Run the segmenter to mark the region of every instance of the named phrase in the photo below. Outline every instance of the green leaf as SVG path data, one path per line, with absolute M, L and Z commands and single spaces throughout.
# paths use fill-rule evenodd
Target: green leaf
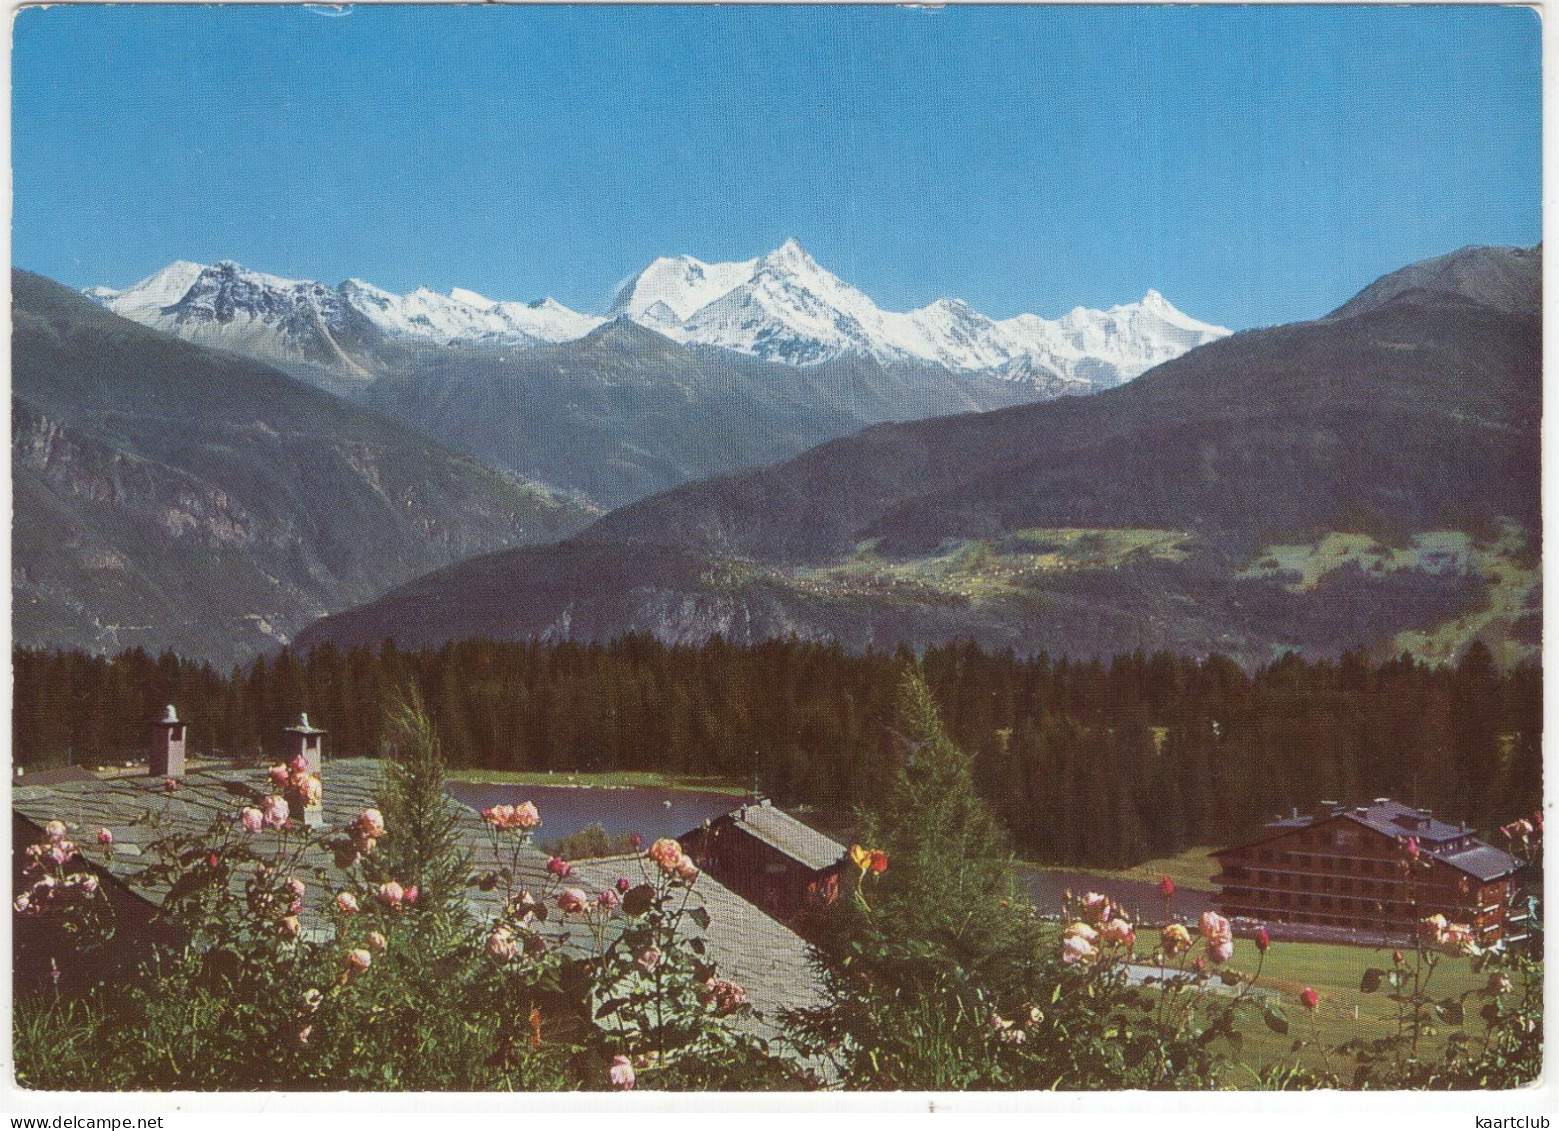
M 1273 1031 L 1281 1035 L 1286 1035 L 1289 1031 L 1289 1023 L 1285 1015 L 1277 1007 L 1268 1007 L 1263 1014 L 1263 1019 L 1268 1027 Z
M 1239 984 L 1242 980 L 1239 974 L 1231 970 L 1224 970 L 1219 973 L 1220 979 L 1225 986 L 1233 986 Z
M 1436 1012 L 1442 1020 L 1451 1025 L 1462 1025 L 1465 1019 L 1464 1009 L 1461 1002 L 1451 997 L 1436 1006 Z
M 649 911 L 653 906 L 655 895 L 655 890 L 651 885 L 643 884 L 629 891 L 623 898 L 622 907 L 624 913 L 632 917 L 638 917 Z
M 686 913 L 688 918 L 695 922 L 702 928 L 706 929 L 710 926 L 711 918 L 707 909 L 701 906 L 690 907 Z
M 616 998 L 604 1002 L 596 1011 L 594 1015 L 598 1020 L 614 1013 L 628 1003 L 628 999 L 622 998 Z
M 1367 968 L 1363 973 L 1360 986 L 1360 992 L 1367 994 L 1374 993 L 1380 988 L 1383 972 L 1375 968 Z

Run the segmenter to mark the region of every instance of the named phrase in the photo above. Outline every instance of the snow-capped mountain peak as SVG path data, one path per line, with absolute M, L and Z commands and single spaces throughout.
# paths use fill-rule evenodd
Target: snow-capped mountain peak
M 323 345 L 315 340 L 321 325 L 331 333 L 365 325 L 388 339 L 441 344 L 530 344 L 571 340 L 591 332 L 603 319 L 577 313 L 547 298 L 534 303 L 496 302 L 471 291 L 456 289 L 446 296 L 423 285 L 403 296 L 353 277 L 332 288 L 316 282 L 294 280 L 253 271 L 229 259 L 210 266 L 180 261 L 121 291 L 98 286 L 84 293 L 118 314 L 208 345 L 235 349 L 283 361 L 311 358 L 322 350 L 333 365 L 340 342 Z
M 790 238 L 779 247 L 753 260 L 711 264 L 686 256 L 657 259 L 621 288 L 612 311 L 681 341 L 718 346 L 775 361 L 806 365 L 853 352 L 886 363 L 922 363 L 963 371 L 1041 372 L 1104 386 L 1129 380 L 1156 364 L 1229 332 L 1194 320 L 1174 308 L 1159 292 L 1150 289 L 1141 300 L 1102 311 L 1079 307 L 1053 322 L 1031 314 L 996 322 L 957 298 L 941 298 L 909 314 L 882 310 L 869 297 L 820 266 L 798 241 Z
M 312 364 L 339 365 L 337 354 L 371 348 L 376 335 L 392 342 L 518 347 L 582 338 L 610 319 L 624 318 L 677 341 L 718 347 L 774 361 L 805 366 L 852 354 L 885 363 L 928 365 L 963 372 L 986 372 L 1051 389 L 1086 381 L 1093 388 L 1120 383 L 1229 331 L 1189 317 L 1151 288 L 1137 301 L 1100 310 L 1078 307 L 1052 321 L 1029 313 L 995 321 L 959 298 L 943 297 L 905 314 L 881 309 L 865 294 L 820 265 L 794 237 L 761 256 L 741 261 L 705 262 L 688 255 L 656 258 L 620 288 L 605 318 L 575 312 L 548 297 L 528 303 L 496 300 L 460 287 L 443 294 L 425 286 L 400 295 L 352 277 L 335 287 L 255 272 L 227 260 L 211 266 L 179 261 L 123 290 L 92 288 L 86 294 L 119 314 L 209 344 L 286 360 L 302 356 Z

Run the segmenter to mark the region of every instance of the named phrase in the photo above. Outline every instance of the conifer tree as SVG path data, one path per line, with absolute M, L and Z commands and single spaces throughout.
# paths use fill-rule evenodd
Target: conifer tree
M 419 886 L 419 907 L 427 911 L 446 912 L 446 918 L 463 914 L 462 890 L 468 866 L 468 855 L 460 845 L 458 809 L 445 792 L 447 769 L 439 736 L 415 689 L 407 689 L 391 710 L 386 730 L 384 779 L 375 800 L 389 830 L 378 851 L 366 858 L 378 878 Z
M 865 846 L 886 852 L 890 868 L 877 879 L 861 877 L 871 905 L 866 925 L 884 956 L 901 958 L 930 976 L 972 977 L 981 984 L 1011 986 L 1024 980 L 1039 951 L 1036 924 L 1027 900 L 1019 892 L 1009 837 L 976 790 L 970 757 L 949 739 L 935 701 L 918 666 L 907 666 L 900 681 L 895 731 L 904 756 L 884 803 L 865 814 L 860 833 Z

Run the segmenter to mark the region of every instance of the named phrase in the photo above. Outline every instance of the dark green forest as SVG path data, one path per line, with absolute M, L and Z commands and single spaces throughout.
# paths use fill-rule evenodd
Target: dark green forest
M 1533 664 L 1500 671 L 1478 644 L 1455 667 L 1427 665 L 1408 656 L 1375 664 L 1361 653 L 1315 662 L 1289 655 L 1252 672 L 1217 654 L 1201 659 L 1138 652 L 1106 662 L 1016 656 L 965 646 L 928 649 L 919 660 L 953 738 L 973 755 L 980 789 L 1028 859 L 1112 866 L 1242 837 L 1293 806 L 1392 795 L 1486 829 L 1536 806 L 1541 796 L 1541 670 Z M 170 702 L 189 723 L 192 752 L 255 762 L 277 757 L 285 728 L 303 711 L 329 731 L 327 757 L 378 753 L 391 704 L 407 685 L 420 691 L 455 766 L 534 770 L 652 770 L 752 780 L 779 801 L 845 808 L 878 801 L 907 747 L 892 725 L 899 676 L 910 652 L 852 654 L 837 646 L 787 640 L 740 648 L 717 641 L 683 648 L 629 636 L 611 644 L 466 642 L 428 650 L 318 648 L 304 656 L 285 651 L 226 674 L 175 655 L 129 650 L 111 658 L 78 651 L 15 650 L 14 750 L 19 765 L 108 764 L 143 757 L 148 723 Z

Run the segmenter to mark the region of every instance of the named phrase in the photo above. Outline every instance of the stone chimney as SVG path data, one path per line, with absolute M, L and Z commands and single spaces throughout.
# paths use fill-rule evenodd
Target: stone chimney
M 300 757 L 305 761 L 309 775 L 321 778 L 323 736 L 328 732 L 311 726 L 307 714 L 301 713 L 298 724 L 285 729 L 288 736 L 287 751 L 287 760 L 291 762 Z M 301 800 L 305 825 L 314 828 L 322 827 L 324 823 L 322 797 L 317 796 L 313 804 L 308 804 L 306 798 L 294 799 L 294 805 Z
M 175 707 L 169 704 L 162 718 L 153 724 L 151 729 L 149 759 L 149 772 L 151 776 L 178 779 L 184 776 L 186 757 L 186 724 L 178 719 Z

